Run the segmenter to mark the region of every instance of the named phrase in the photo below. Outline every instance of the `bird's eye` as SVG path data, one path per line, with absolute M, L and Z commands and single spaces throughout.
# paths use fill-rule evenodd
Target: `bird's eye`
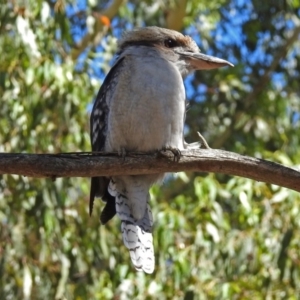
M 170 38 L 168 40 L 167 38 L 164 42 L 164 45 L 168 48 L 173 48 L 177 46 L 178 46 L 177 42 L 174 40 Z

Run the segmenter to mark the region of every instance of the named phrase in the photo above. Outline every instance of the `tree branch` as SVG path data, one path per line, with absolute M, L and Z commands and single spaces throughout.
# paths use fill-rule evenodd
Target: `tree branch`
M 173 6 L 168 6 L 166 13 L 166 22 L 167 28 L 179 31 L 182 29 L 183 25 L 183 21 L 186 14 L 186 12 L 187 0 L 180 0 L 173 3 Z
M 86 34 L 78 44 L 77 47 L 72 50 L 71 55 L 71 56 L 73 60 L 77 59 L 80 54 L 85 50 L 88 45 L 96 39 L 98 44 L 103 36 L 106 32 L 108 28 L 102 24 L 99 18 L 95 16 L 95 23 L 93 32 L 89 33 Z M 97 12 L 97 15 L 102 15 L 106 17 L 110 20 L 116 15 L 120 7 L 125 1 L 126 0 L 114 0 L 107 9 L 103 10 L 104 11 Z
M 38 154 L 4 153 L 0 154 L 0 174 L 15 174 L 33 177 L 82 177 L 105 176 L 149 174 L 169 172 L 189 171 L 206 172 L 213 172 L 231 175 L 235 175 L 285 187 L 300 192 L 300 171 L 272 162 L 261 159 L 253 158 L 222 150 L 206 149 L 198 149 L 196 150 L 183 150 L 179 161 L 174 161 L 174 154 L 168 151 L 164 152 L 146 153 L 128 153 L 124 159 L 116 153 L 92 153 L 88 152 L 84 153 Z

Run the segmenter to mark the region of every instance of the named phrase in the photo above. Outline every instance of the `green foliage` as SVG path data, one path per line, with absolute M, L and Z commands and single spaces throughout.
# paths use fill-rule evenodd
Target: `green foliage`
M 299 215 L 300 195 L 290 190 L 246 179 L 215 174 L 190 174 L 180 173 L 166 181 L 162 187 L 152 187 L 152 204 L 155 221 L 154 234 L 156 270 L 153 275 L 137 274 L 131 265 L 128 252 L 122 244 L 119 221 L 115 218 L 105 226 L 100 226 L 98 215 L 102 207 L 100 201 L 95 203 L 94 216 L 88 217 L 89 180 L 84 178 L 40 179 L 5 175 L 0 177 L 0 299 L 293 299 L 297 299 L 300 292 L 300 220 Z M 212 72 L 200 72 L 194 77 L 190 77 L 190 109 L 187 117 L 188 139 L 196 140 L 196 131 L 200 130 L 212 145 L 228 150 L 268 159 L 290 166 L 300 166 L 299 132 L 300 128 L 299 69 L 299 39 L 287 45 L 290 38 L 298 28 L 299 1 L 258 2 L 253 0 L 250 8 L 236 1 L 188 1 L 184 21 L 185 26 L 196 38 L 200 31 L 202 50 L 210 49 L 222 58 L 235 60 L 236 68 L 226 68 Z M 19 1 L 2 3 L 0 7 L 0 144 L 0 152 L 47 153 L 89 151 L 89 106 L 101 84 L 95 77 L 109 70 L 109 64 L 116 46 L 115 39 L 123 29 L 138 25 L 164 25 L 169 6 L 176 7 L 177 0 L 166 5 L 161 1 L 131 1 L 122 5 L 112 23 L 108 37 L 102 40 L 100 48 L 89 44 L 77 60 L 72 59 L 71 53 L 78 35 L 82 38 L 86 32 L 80 28 L 86 16 L 76 13 L 67 16 L 66 8 L 69 4 L 62 1 L 28 1 L 24 7 Z M 219 43 L 218 28 L 225 28 L 226 21 L 231 26 L 240 26 L 242 47 L 232 41 Z M 243 22 L 234 14 L 247 8 L 254 13 Z M 265 59 L 252 60 L 258 48 Z M 204 91 L 198 89 L 199 84 L 205 87 Z M 229 19 L 226 12 L 236 17 Z

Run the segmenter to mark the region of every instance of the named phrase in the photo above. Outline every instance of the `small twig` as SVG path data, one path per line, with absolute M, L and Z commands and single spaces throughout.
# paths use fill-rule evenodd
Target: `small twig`
M 201 148 L 206 149 L 211 149 L 206 140 L 200 133 L 201 132 L 197 132 L 198 135 L 200 139 L 201 144 Z

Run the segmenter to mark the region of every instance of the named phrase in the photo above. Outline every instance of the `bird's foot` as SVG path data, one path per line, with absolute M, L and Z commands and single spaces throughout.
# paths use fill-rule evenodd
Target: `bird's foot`
M 162 156 L 166 157 L 166 156 L 165 152 L 169 151 L 173 153 L 174 157 L 173 158 L 174 162 L 179 162 L 181 156 L 181 152 L 178 148 L 170 147 L 165 147 L 160 150 L 158 150 L 158 154 Z

